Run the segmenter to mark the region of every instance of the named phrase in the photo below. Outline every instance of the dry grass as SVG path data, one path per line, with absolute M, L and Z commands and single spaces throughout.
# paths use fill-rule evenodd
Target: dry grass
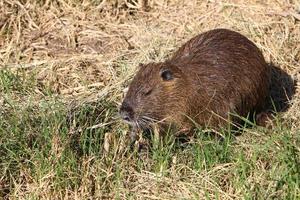
M 290 102 L 291 106 L 278 120 L 278 124 L 270 130 L 250 129 L 224 148 L 229 148 L 233 157 L 224 154 L 226 160 L 213 160 L 224 153 L 213 150 L 210 156 L 204 158 L 196 169 L 190 158 L 197 152 L 207 152 L 196 147 L 209 147 L 207 151 L 218 147 L 210 147 L 214 140 L 199 140 L 183 149 L 172 143 L 141 155 L 130 150 L 124 143 L 126 127 L 114 116 L 123 96 L 123 92 L 134 73 L 138 63 L 163 60 L 179 46 L 193 36 L 206 30 L 223 27 L 238 31 L 250 38 L 262 50 L 266 60 L 279 67 L 293 77 L 300 79 L 300 1 L 253 1 L 249 0 L 231 1 L 149 0 L 148 8 L 142 7 L 142 1 L 138 2 L 126 0 L 57 0 L 53 1 L 45 0 L 38 1 L 30 0 L 1 0 L 0 5 L 0 56 L 1 78 L 0 103 L 1 121 L 0 158 L 5 159 L 0 169 L 0 195 L 6 198 L 85 199 L 89 198 L 132 199 L 230 199 L 255 198 L 260 199 L 288 197 L 289 185 L 280 185 L 279 180 L 285 179 L 275 172 L 284 171 L 286 167 L 284 159 L 289 156 L 279 152 L 289 152 L 284 143 L 294 144 L 296 155 L 295 159 L 300 159 L 299 139 L 300 115 L 300 88 L 296 85 L 296 92 Z M 102 150 L 104 137 L 108 131 L 114 135 L 110 139 L 107 154 Z M 29 145 L 19 152 L 17 143 L 19 139 Z M 296 187 L 292 192 L 296 198 L 300 196 L 300 189 Z M 300 184 L 300 172 L 295 172 L 296 182 Z M 14 152 L 10 158 L 7 152 Z M 285 134 L 289 137 L 286 141 Z

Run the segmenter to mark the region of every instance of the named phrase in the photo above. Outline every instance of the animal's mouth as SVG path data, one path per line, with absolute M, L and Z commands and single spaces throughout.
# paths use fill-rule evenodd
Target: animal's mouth
M 124 122 L 129 125 L 135 127 L 136 126 L 136 122 L 129 119 L 123 119 Z
M 119 114 L 123 121 L 132 127 L 132 128 L 142 130 L 149 129 L 153 123 L 156 123 L 160 121 L 153 117 L 152 117 L 150 113 L 145 113 L 133 111 L 135 110 L 125 101 L 122 105 L 119 111 Z
M 140 116 L 133 119 L 127 118 L 123 118 L 123 121 L 130 126 L 135 129 L 143 130 L 147 130 L 151 128 L 151 126 L 155 123 L 159 123 L 159 120 L 154 119 L 146 116 Z
M 134 128 L 143 130 L 149 127 L 150 126 L 150 122 L 146 122 L 142 120 L 139 118 L 135 119 L 137 120 L 131 121 L 130 121 L 125 122 Z

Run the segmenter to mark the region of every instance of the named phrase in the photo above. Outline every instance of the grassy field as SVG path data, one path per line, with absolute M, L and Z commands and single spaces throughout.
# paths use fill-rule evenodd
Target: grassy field
M 214 28 L 229 28 L 240 32 L 250 38 L 262 51 L 267 61 L 274 64 L 293 78 L 300 79 L 300 2 L 291 0 L 239 1 L 150 0 L 147 6 L 127 0 L 39 0 L 0 0 L 0 7 L 0 199 L 262 199 L 300 199 L 300 95 L 298 85 L 294 95 L 290 97 L 289 108 L 277 115 L 270 129 L 259 127 L 244 128 L 240 136 L 236 137 L 227 132 L 223 141 L 197 130 L 194 140 L 184 143 L 169 135 L 161 141 L 150 138 L 153 145 L 139 153 L 136 148 L 130 148 L 127 134 L 128 128 L 118 117 L 117 111 L 124 95 L 124 91 L 135 72 L 137 64 L 166 59 L 179 46 L 196 34 Z M 286 82 L 284 78 L 278 77 L 279 81 Z

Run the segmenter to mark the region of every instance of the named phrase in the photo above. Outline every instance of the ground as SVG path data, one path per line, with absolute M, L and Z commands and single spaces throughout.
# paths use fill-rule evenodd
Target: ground
M 300 69 L 300 2 L 291 0 L 241 1 L 149 0 L 145 7 L 141 2 L 121 0 L 57 0 L 53 1 L 45 0 L 38 1 L 32 0 L 0 0 L 0 175 L 0 198 L 9 199 L 300 199 L 300 97 L 299 88 L 296 84 L 294 94 L 289 96 L 288 109 L 278 113 L 270 129 L 254 126 L 244 128 L 241 135 L 236 137 L 227 132 L 222 140 L 209 136 L 198 129 L 193 140 L 183 143 L 171 135 L 160 141 L 150 137 L 152 144 L 148 149 L 140 152 L 128 145 L 128 127 L 119 119 L 117 111 L 124 95 L 124 91 L 136 71 L 137 64 L 164 60 L 186 41 L 199 33 L 215 28 L 227 28 L 240 32 L 250 39 L 261 49 L 266 60 L 284 72 L 288 78 L 298 81 Z M 278 77 L 279 82 L 286 82 L 285 78 Z

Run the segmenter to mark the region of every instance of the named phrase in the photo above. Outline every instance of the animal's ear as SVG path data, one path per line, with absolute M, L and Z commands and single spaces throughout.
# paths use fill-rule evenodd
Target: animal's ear
M 145 66 L 145 64 L 141 63 L 139 63 L 138 67 L 141 68 Z
M 160 71 L 160 75 L 164 81 L 168 81 L 173 80 L 174 76 L 173 78 L 173 74 L 171 70 L 169 69 L 163 69 Z

